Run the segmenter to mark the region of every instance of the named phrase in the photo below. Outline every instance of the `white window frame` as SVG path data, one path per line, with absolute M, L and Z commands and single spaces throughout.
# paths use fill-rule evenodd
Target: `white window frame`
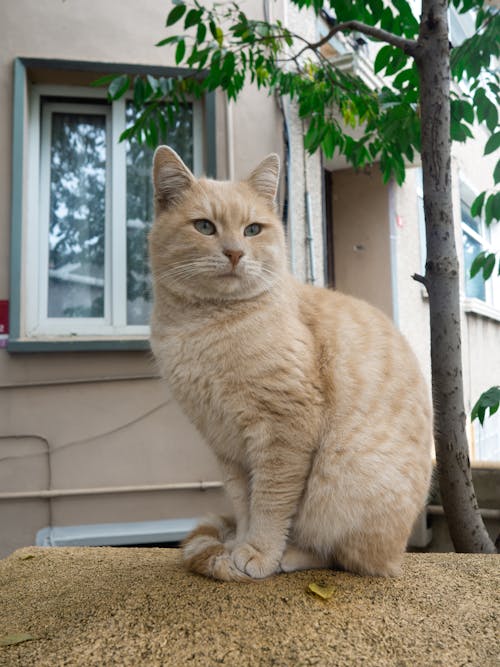
M 126 127 L 125 109 L 127 98 L 114 101 L 109 105 L 92 105 L 92 100 L 106 99 L 106 90 L 78 86 L 34 85 L 30 89 L 28 124 L 28 187 L 27 212 L 24 223 L 24 249 L 23 276 L 25 312 L 24 323 L 26 336 L 31 339 L 58 338 L 70 338 L 135 337 L 144 338 L 149 335 L 149 325 L 127 325 L 126 205 L 126 142 L 119 143 L 119 137 Z M 47 313 L 48 285 L 48 240 L 50 181 L 50 112 L 65 110 L 107 116 L 107 125 L 105 255 L 105 309 L 103 318 L 48 318 Z M 196 99 L 193 103 L 193 171 L 197 176 L 203 171 L 203 156 L 202 105 Z M 42 118 L 42 97 L 68 98 L 68 102 L 62 101 L 46 101 Z M 74 102 L 69 99 L 89 100 L 88 104 Z

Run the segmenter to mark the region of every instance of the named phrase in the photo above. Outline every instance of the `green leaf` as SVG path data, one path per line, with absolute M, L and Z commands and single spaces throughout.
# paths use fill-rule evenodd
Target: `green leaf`
M 490 154 L 496 150 L 500 147 L 500 130 L 498 133 L 492 134 L 486 143 L 484 151 L 484 155 Z
M 170 26 L 174 24 L 180 20 L 184 14 L 187 8 L 185 4 L 180 3 L 175 6 L 170 12 L 167 17 L 166 26 Z
M 475 275 L 480 271 L 483 266 L 485 260 L 486 252 L 482 250 L 474 259 L 471 265 L 470 270 L 470 278 L 474 278 Z
M 494 170 L 493 177 L 494 175 L 494 183 L 497 184 L 500 182 L 500 160 L 498 160 Z
M 144 102 L 146 96 L 145 93 L 145 87 L 144 82 L 141 76 L 136 76 L 134 83 L 134 102 L 137 107 L 141 106 Z
M 337 132 L 331 124 L 327 129 L 324 137 L 321 144 L 324 153 L 326 158 L 329 159 L 333 157 L 333 154 L 337 144 Z
M 390 76 L 398 71 L 407 63 L 408 57 L 401 49 L 397 49 L 386 68 L 386 75 Z
M 196 38 L 197 43 L 200 44 L 205 40 L 207 29 L 205 24 L 200 22 L 198 25 L 197 31 Z
M 500 192 L 496 192 L 498 193 L 491 194 L 486 201 L 485 210 L 485 222 L 488 226 L 495 220 L 500 220 Z
M 183 60 L 186 50 L 185 42 L 182 38 L 178 43 L 176 48 L 175 57 L 175 61 L 177 65 Z
M 198 24 L 203 14 L 203 9 L 190 9 L 186 16 L 184 26 L 186 30 L 195 25 Z
M 487 255 L 484 262 L 483 267 L 483 279 L 488 280 L 492 274 L 496 261 L 496 254 L 492 253 Z
M 378 52 L 374 62 L 374 72 L 377 73 L 386 67 L 393 53 L 394 49 L 391 45 L 384 45 Z
M 474 406 L 471 413 L 471 420 L 473 421 L 478 418 L 482 426 L 483 424 L 487 408 L 490 410 L 490 416 L 498 410 L 500 403 L 500 386 L 494 386 L 481 394 Z
M 212 19 L 209 23 L 209 27 L 212 35 L 215 40 L 219 46 L 222 46 L 223 40 L 223 33 L 222 29 L 219 26 L 218 27 Z
M 160 47 L 171 43 L 178 42 L 180 38 L 176 35 L 174 36 L 170 36 L 161 40 L 157 43 L 156 42 L 155 46 Z
M 110 74 L 101 77 L 96 80 L 92 81 L 90 85 L 93 87 L 98 87 L 102 86 L 107 85 L 112 81 L 120 75 L 114 74 Z
M 470 209 L 470 213 L 472 217 L 480 217 L 486 193 L 486 191 L 479 194 L 474 200 L 472 204 Z
M 108 91 L 108 95 L 111 100 L 115 100 L 121 97 L 128 89 L 130 85 L 130 81 L 129 76 L 124 74 L 119 76 L 113 80 L 109 86 Z

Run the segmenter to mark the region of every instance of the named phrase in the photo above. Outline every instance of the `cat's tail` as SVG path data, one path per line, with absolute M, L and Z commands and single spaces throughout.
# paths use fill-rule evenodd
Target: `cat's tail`
M 214 515 L 208 518 L 188 535 L 182 544 L 183 561 L 188 570 L 212 578 L 225 581 L 251 581 L 251 578 L 236 568 L 232 560 L 230 552 L 224 544 L 235 536 L 235 521 L 228 517 Z

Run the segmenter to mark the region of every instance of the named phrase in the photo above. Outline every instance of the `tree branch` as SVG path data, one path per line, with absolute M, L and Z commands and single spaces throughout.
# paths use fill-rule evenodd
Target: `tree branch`
M 412 55 L 416 49 L 418 44 L 416 40 L 407 39 L 396 35 L 383 29 L 368 25 L 356 20 L 352 20 L 346 22 L 340 23 L 332 27 L 328 33 L 322 39 L 315 43 L 310 43 L 299 52 L 298 56 L 308 49 L 316 50 L 328 42 L 333 36 L 339 32 L 357 31 L 364 34 L 402 49 L 407 54 Z
M 427 282 L 424 276 L 416 273 L 412 275 L 412 277 L 415 281 L 419 282 L 425 286 L 427 289 Z

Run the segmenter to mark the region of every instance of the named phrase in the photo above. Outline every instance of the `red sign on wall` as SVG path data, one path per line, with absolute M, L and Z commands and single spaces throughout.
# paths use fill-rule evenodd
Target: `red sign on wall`
M 7 335 L 9 332 L 9 304 L 8 300 L 0 300 L 0 335 Z

